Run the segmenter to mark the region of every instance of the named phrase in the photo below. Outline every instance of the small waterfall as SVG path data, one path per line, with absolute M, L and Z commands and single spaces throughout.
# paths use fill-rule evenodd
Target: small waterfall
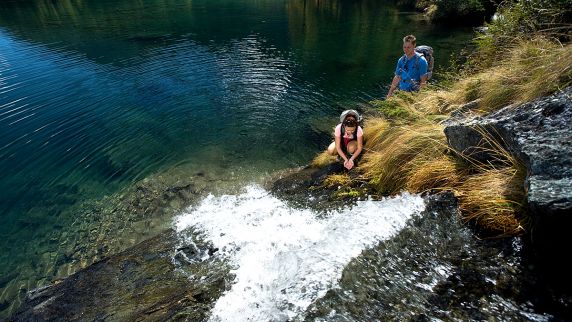
M 335 288 L 345 266 L 353 258 L 359 255 L 364 249 L 392 236 L 405 226 L 406 221 L 425 207 L 423 199 L 416 195 L 406 194 L 378 201 L 361 201 L 353 206 L 323 214 L 307 209 L 294 209 L 259 186 L 251 185 L 246 188 L 244 193 L 237 195 L 209 196 L 202 203 L 176 218 L 176 227 L 179 232 L 192 227 L 203 232 L 219 250 L 212 256 L 224 256 L 231 264 L 236 277 L 231 289 L 218 300 L 212 312 L 211 321 L 286 321 L 301 315 L 312 302 L 321 297 L 330 289 Z

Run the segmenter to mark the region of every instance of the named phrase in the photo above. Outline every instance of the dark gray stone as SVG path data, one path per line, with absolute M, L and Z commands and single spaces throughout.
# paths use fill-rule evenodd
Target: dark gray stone
M 487 149 L 492 147 L 484 142 L 482 132 L 488 133 L 522 161 L 528 170 L 528 178 L 526 184 L 529 204 L 534 208 L 543 208 L 555 205 L 555 210 L 564 209 L 570 210 L 572 203 L 572 187 L 570 179 L 572 175 L 572 86 L 554 95 L 536 100 L 517 106 L 509 106 L 486 116 L 456 122 L 445 127 L 445 133 L 450 146 L 465 155 L 481 162 L 494 162 L 494 157 Z
M 179 321 L 206 321 L 215 302 L 223 292 L 227 283 L 229 268 L 218 260 L 212 257 L 206 260 L 195 260 L 194 255 L 212 251 L 212 247 L 198 238 L 192 243 L 180 240 L 172 229 L 145 241 L 118 254 L 107 257 L 81 270 L 58 282 L 30 291 L 20 309 L 7 321 Z
M 477 161 L 495 163 L 495 158 L 488 150 L 491 146 L 483 138 L 482 133 L 488 133 L 499 142 L 510 152 L 524 163 L 528 173 L 525 183 L 528 204 L 533 220 L 531 239 L 543 258 L 553 260 L 563 256 L 554 253 L 560 246 L 568 246 L 572 240 L 568 231 L 572 220 L 572 86 L 557 93 L 516 106 L 509 106 L 485 116 L 453 121 L 446 126 L 445 131 L 449 145 L 454 149 Z
M 479 161 L 485 162 L 490 161 L 494 157 L 485 149 L 491 147 L 486 145 L 478 128 L 482 129 L 498 140 L 511 152 L 524 162 L 531 176 L 543 176 L 556 179 L 566 178 L 572 176 L 572 112 L 572 86 L 551 96 L 535 100 L 518 106 L 508 106 L 496 112 L 486 116 L 460 120 L 449 124 L 444 130 L 451 147 L 460 152 Z

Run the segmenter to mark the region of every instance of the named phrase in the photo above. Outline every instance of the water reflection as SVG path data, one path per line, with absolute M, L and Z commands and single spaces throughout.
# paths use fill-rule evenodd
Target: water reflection
M 402 15 L 394 6 L 382 1 L 346 1 L 340 0 L 318 1 L 299 0 L 291 1 L 240 1 L 232 0 L 212 2 L 204 1 L 78 1 L 35 1 L 0 3 L 0 24 L 28 40 L 79 51 L 98 63 L 126 64 L 134 56 L 146 54 L 154 48 L 172 44 L 182 38 L 189 39 L 206 46 L 223 46 L 235 40 L 255 35 L 266 40 L 278 50 L 293 54 L 305 65 L 303 72 L 334 86 L 356 84 L 352 81 L 374 77 L 384 82 L 391 75 L 394 62 L 401 53 L 401 37 L 408 33 L 415 33 L 421 41 L 440 49 L 445 46 L 445 50 L 436 55 L 437 67 L 445 64 L 454 49 L 451 34 L 459 42 L 455 35 L 471 35 L 466 31 L 445 30 L 418 20 L 415 15 Z M 368 86 L 361 81 L 360 86 Z

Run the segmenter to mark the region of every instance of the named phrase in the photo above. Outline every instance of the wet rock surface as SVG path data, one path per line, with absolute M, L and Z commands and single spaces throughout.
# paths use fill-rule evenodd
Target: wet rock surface
M 525 164 L 528 173 L 525 185 L 528 207 L 533 218 L 531 239 L 539 257 L 539 263 L 544 263 L 551 270 L 560 270 L 559 276 L 564 276 L 569 269 L 566 259 L 558 249 L 572 243 L 572 238 L 568 231 L 572 222 L 572 87 L 568 87 L 561 92 L 516 106 L 508 106 L 487 116 L 453 121 L 444 129 L 451 147 L 481 162 L 494 162 L 495 156 L 490 154 L 490 147 L 483 139 L 483 132 L 494 138 Z M 567 287 L 572 287 L 572 278 L 568 278 Z
M 565 321 L 571 319 L 572 297 L 568 294 L 556 293 L 545 281 L 529 258 L 521 238 L 481 240 L 475 237 L 474 232 L 460 222 L 456 200 L 451 193 L 425 196 L 426 208 L 422 213 L 410 220 L 409 224 L 394 237 L 364 251 L 349 263 L 344 270 L 338 287 L 330 290 L 311 305 L 304 321 L 481 321 L 501 319 L 507 321 L 542 321 L 546 320 Z
M 547 213 L 559 213 L 563 211 L 572 213 L 572 121 L 572 86 L 558 93 L 516 106 L 509 106 L 483 117 L 477 117 L 454 122 L 445 127 L 445 133 L 451 147 L 481 162 L 494 162 L 495 157 L 491 153 L 490 148 L 483 139 L 483 132 L 479 128 L 502 144 L 506 149 L 518 157 L 524 164 L 528 171 L 527 191 L 529 204 L 535 211 Z
M 329 186 L 324 184 L 324 180 L 330 175 L 341 174 L 346 174 L 351 178 L 356 178 L 360 175 L 356 170 L 346 171 L 341 163 L 333 163 L 323 168 L 306 167 L 277 174 L 266 184 L 266 188 L 277 197 L 288 202 L 293 207 L 298 207 L 311 208 L 319 211 L 324 210 L 338 208 L 361 199 L 365 199 L 368 193 L 373 191 L 365 182 L 354 182 L 348 186 L 343 187 L 335 185 Z M 353 195 L 347 194 L 340 194 L 340 189 L 349 189 L 353 190 L 357 193 Z
M 270 191 L 280 198 L 289 201 L 291 205 L 301 207 L 309 207 L 330 200 L 333 190 L 321 186 L 323 181 L 328 175 L 342 171 L 335 164 L 334 165 L 321 169 L 307 167 L 279 175 L 276 180 L 267 184 Z
M 214 251 L 211 246 L 198 240 L 194 245 L 179 245 L 174 231 L 170 230 L 147 240 L 123 252 L 101 260 L 57 283 L 29 292 L 25 303 L 9 321 L 70 321 L 74 320 L 91 321 L 107 320 L 120 321 L 152 321 L 181 320 L 202 321 L 206 319 L 214 302 L 224 290 L 228 268 L 213 258 L 197 260 L 197 256 Z

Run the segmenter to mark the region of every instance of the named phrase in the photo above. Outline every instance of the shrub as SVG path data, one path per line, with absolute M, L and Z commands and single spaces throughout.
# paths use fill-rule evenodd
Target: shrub
M 459 1 L 453 0 L 422 0 L 417 2 L 417 8 L 424 11 L 431 20 L 440 21 L 460 23 L 464 24 L 471 23 L 476 23 L 481 24 L 490 19 L 496 8 L 496 3 L 488 0 L 463 0 Z
M 479 48 L 478 55 L 471 63 L 479 65 L 478 61 L 487 61 L 489 65 L 502 58 L 507 46 L 511 47 L 516 42 L 541 37 L 555 39 L 563 43 L 572 41 L 572 0 L 513 0 L 503 2 L 499 7 L 494 19 L 486 25 L 486 32 L 474 40 Z

